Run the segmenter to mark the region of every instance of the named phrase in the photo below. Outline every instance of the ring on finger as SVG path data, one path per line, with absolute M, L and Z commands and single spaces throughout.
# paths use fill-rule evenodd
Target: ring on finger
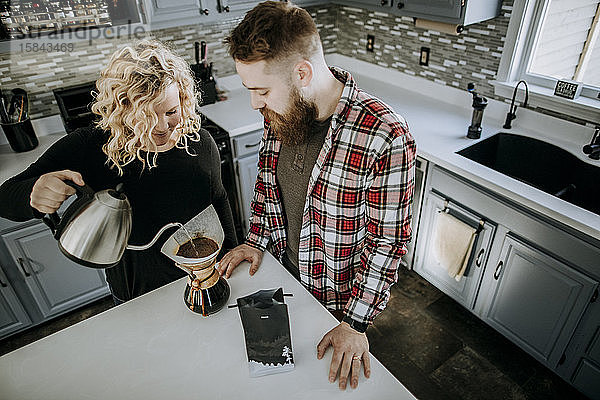
M 358 361 L 360 364 L 361 360 L 361 357 L 357 355 L 353 355 L 352 360 L 353 361 Z

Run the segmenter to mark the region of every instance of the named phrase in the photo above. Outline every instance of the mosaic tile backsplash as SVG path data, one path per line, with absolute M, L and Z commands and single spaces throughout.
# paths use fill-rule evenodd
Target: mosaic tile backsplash
M 512 10 L 513 0 L 504 0 L 500 16 L 490 20 L 468 26 L 463 33 L 457 36 L 414 27 L 412 18 L 396 16 L 352 7 L 337 5 L 316 6 L 308 9 L 316 22 L 326 53 L 338 53 L 443 84 L 466 89 L 468 82 L 475 82 L 478 91 L 487 97 L 494 98 L 493 88 L 488 81 L 495 79 Z M 63 52 L 28 52 L 0 54 L 0 84 L 4 90 L 22 86 L 30 93 L 31 118 L 36 118 L 59 114 L 52 90 L 95 80 L 110 54 L 130 40 L 124 39 L 97 39 L 91 45 L 87 42 L 74 43 L 73 51 Z M 170 43 L 172 48 L 192 64 L 194 41 L 203 40 L 207 42 L 209 61 L 214 62 L 214 74 L 217 78 L 235 73 L 234 63 L 227 54 L 223 39 L 241 19 L 236 18 L 212 24 L 191 25 L 154 31 L 149 34 L 153 37 Z M 420 49 L 423 45 L 431 49 L 428 67 L 419 65 Z M 366 39 L 368 33 L 375 36 L 374 52 L 366 52 Z

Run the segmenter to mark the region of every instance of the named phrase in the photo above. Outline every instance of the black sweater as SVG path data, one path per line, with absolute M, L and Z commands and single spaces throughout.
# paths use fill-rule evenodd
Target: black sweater
M 141 245 L 149 242 L 163 225 L 173 222 L 185 223 L 211 204 L 215 207 L 225 234 L 223 250 L 229 250 L 237 244 L 232 214 L 224 187 L 221 181 L 219 152 L 213 139 L 207 131 L 201 129 L 199 142 L 189 142 L 189 152 L 198 155 L 192 156 L 183 149 L 174 148 L 158 154 L 157 167 L 143 170 L 138 160 L 124 167 L 124 175 L 120 178 L 115 169 L 110 169 L 106 162 L 107 158 L 101 148 L 108 138 L 107 134 L 95 128 L 82 128 L 60 139 L 35 162 L 24 171 L 0 185 L 0 216 L 15 221 L 25 221 L 41 216 L 29 203 L 31 191 L 37 179 L 45 173 L 67 169 L 81 173 L 84 182 L 96 191 L 113 188 L 121 181 L 132 208 L 132 230 L 128 244 Z M 115 296 L 123 300 L 129 300 L 186 275 L 174 263 L 160 252 L 161 245 L 173 231 L 169 230 L 150 249 L 142 251 L 126 250 L 122 259 L 116 266 L 106 270 L 107 279 Z

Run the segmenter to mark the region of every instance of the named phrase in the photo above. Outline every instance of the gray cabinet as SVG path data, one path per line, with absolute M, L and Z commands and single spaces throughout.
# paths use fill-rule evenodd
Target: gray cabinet
M 448 200 L 433 191 L 427 196 L 423 205 L 419 237 L 424 239 L 418 246 L 414 267 L 415 271 L 424 277 L 466 308 L 472 309 L 474 305 L 478 288 L 482 277 L 483 267 L 488 256 L 494 232 L 496 226 L 478 215 L 468 210 L 459 204 Z M 436 216 L 442 212 L 449 212 L 462 221 L 474 227 L 481 226 L 473 247 L 468 265 L 462 277 L 458 281 L 449 275 L 446 269 L 437 262 L 433 253 L 434 241 L 430 239 L 435 228 Z
M 260 2 L 257 0 L 217 0 L 218 7 L 220 12 L 236 12 L 248 10 L 252 8 Z
M 3 269 L 0 279 L 2 297 L 0 301 L 0 337 L 10 334 L 68 312 L 82 305 L 103 297 L 110 293 L 103 271 L 84 267 L 69 260 L 61 253 L 49 229 L 42 223 L 29 222 L 19 225 L 1 219 L 0 234 L 0 259 Z
M 408 15 L 423 15 L 429 17 L 429 19 L 438 18 L 446 18 L 454 20 L 459 20 L 464 6 L 463 7 L 464 0 L 401 0 L 397 2 L 397 7 L 403 10 Z M 485 3 L 480 1 L 476 3 Z
M 255 131 L 232 138 L 232 145 L 235 161 L 240 203 L 240 209 L 242 212 L 244 235 L 249 228 L 248 223 L 250 216 L 250 207 L 254 192 L 254 187 L 257 175 L 258 153 L 263 133 L 262 129 Z
M 10 335 L 12 333 L 26 328 L 32 324 L 32 322 L 18 298 L 4 271 L 0 267 L 0 338 Z
M 580 236 L 563 230 L 551 220 L 527 210 L 507 199 L 441 168 L 433 166 L 428 174 L 416 253 L 415 270 L 429 281 L 549 368 L 586 393 L 594 393 L 597 398 L 600 379 L 600 330 L 600 312 L 597 300 L 600 275 L 597 264 L 600 257 L 600 243 L 588 237 Z M 465 221 L 483 220 L 486 227 L 479 234 L 464 284 L 457 283 L 435 265 L 430 253 L 434 216 L 445 207 Z
M 499 15 L 501 7 L 502 0 L 334 0 L 335 3 L 346 5 L 352 5 L 393 14 L 465 26 L 493 18 Z
M 180 0 L 176 1 L 168 0 L 143 0 L 143 6 L 147 24 L 151 30 L 166 28 L 176 26 L 196 24 L 213 21 L 218 13 L 217 9 L 216 0 Z
M 578 272 L 562 261 L 527 243 L 509 234 L 504 239 L 499 260 L 490 265 L 493 269 L 493 284 L 490 288 L 491 301 L 483 317 L 486 322 L 538 359 L 551 366 L 557 365 L 581 315 L 588 303 L 597 284 L 594 280 Z
M 598 301 L 598 288 L 593 295 L 593 300 L 588 307 L 567 349 L 562 357 L 556 372 L 568 381 L 569 381 L 583 393 L 592 399 L 596 400 L 600 399 L 600 301 Z
M 81 266 L 67 259 L 57 248 L 57 244 L 50 231 L 45 224 L 37 224 L 16 231 L 2 234 L 1 237 L 11 256 L 16 262 L 18 269 L 38 308 L 44 318 L 50 318 L 90 300 L 101 297 L 107 293 L 106 283 L 102 271 Z

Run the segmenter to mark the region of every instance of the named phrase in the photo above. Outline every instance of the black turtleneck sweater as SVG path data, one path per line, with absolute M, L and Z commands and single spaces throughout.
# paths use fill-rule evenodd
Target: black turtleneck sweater
M 183 149 L 174 148 L 158 154 L 157 167 L 143 170 L 138 160 L 124 167 L 124 173 L 121 177 L 106 164 L 107 157 L 102 151 L 102 146 L 108 138 L 107 134 L 95 128 L 83 128 L 63 137 L 50 148 L 34 163 L 21 173 L 0 185 L 0 216 L 15 221 L 25 221 L 42 216 L 29 205 L 31 191 L 36 180 L 45 173 L 67 169 L 81 173 L 85 183 L 96 191 L 112 188 L 121 182 L 132 207 L 132 230 L 128 244 L 139 245 L 148 243 L 163 225 L 173 222 L 185 223 L 211 204 L 215 207 L 225 234 L 223 252 L 232 248 L 237 244 L 232 214 L 226 192 L 221 181 L 219 152 L 213 139 L 207 131 L 200 130 L 200 142 L 189 142 L 189 154 Z M 121 300 L 129 300 L 186 275 L 176 265 L 159 251 L 169 234 L 169 230 L 149 250 L 139 251 L 126 250 L 120 264 L 106 270 L 107 279 L 114 295 Z

